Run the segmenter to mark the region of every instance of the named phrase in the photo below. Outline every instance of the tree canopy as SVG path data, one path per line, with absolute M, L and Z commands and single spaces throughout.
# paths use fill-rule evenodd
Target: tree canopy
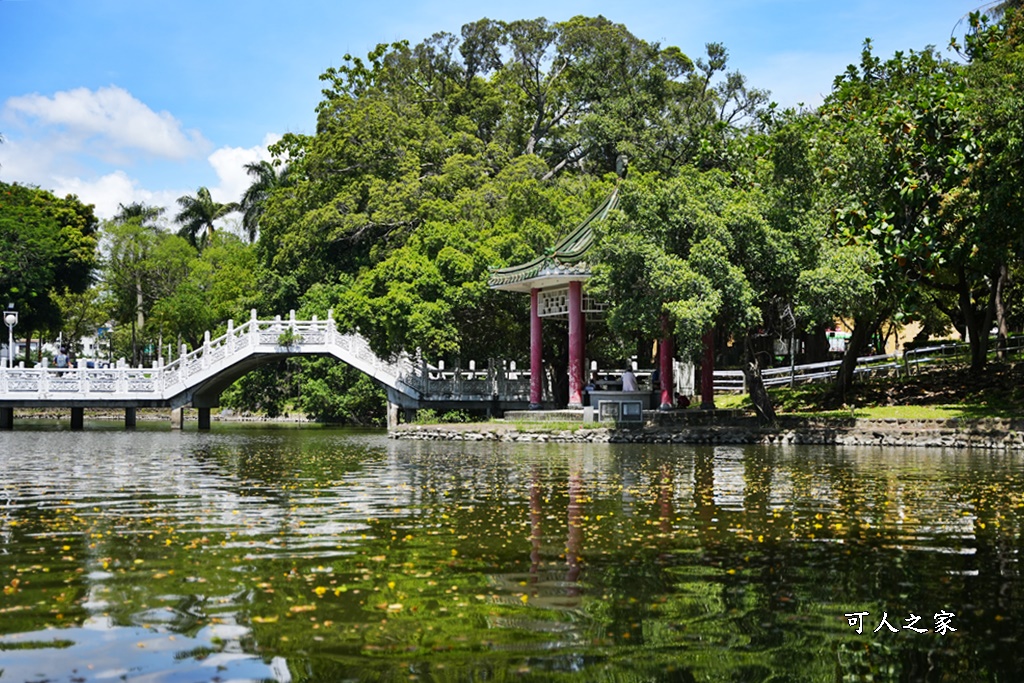
M 55 297 L 66 292 L 76 293 L 85 291 L 91 284 L 98 261 L 97 245 L 99 225 L 91 205 L 86 205 L 71 195 L 62 199 L 45 190 L 17 184 L 0 183 L 0 291 L 7 294 L 2 304 L 14 303 L 20 315 L 19 327 L 25 331 L 45 329 L 56 330 L 60 325 L 60 309 Z

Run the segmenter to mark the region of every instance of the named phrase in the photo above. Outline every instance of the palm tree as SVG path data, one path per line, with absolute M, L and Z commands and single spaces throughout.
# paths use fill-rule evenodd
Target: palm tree
M 127 205 L 119 204 L 119 211 L 114 215 L 113 220 L 119 224 L 123 224 L 133 221 L 155 232 L 159 227 L 156 222 L 163 214 L 165 210 L 163 207 L 150 206 L 140 202 L 134 202 Z
M 181 211 L 175 216 L 175 221 L 182 226 L 178 234 L 185 237 L 197 248 L 202 248 L 213 234 L 215 221 L 232 212 L 238 210 L 238 205 L 234 203 L 221 204 L 213 201 L 209 191 L 206 187 L 199 187 L 195 196 L 185 195 L 177 199 L 177 203 L 181 207 Z
M 289 184 L 289 167 L 283 164 L 278 171 L 275 164 L 265 160 L 247 163 L 244 168 L 254 179 L 243 195 L 239 207 L 243 214 L 242 224 L 246 231 L 250 242 L 254 242 L 258 232 L 260 220 L 265 210 L 266 203 L 273 191 Z
M 154 239 L 162 231 L 157 221 L 166 210 L 162 207 L 151 206 L 140 202 L 134 202 L 127 205 L 119 204 L 119 211 L 112 217 L 112 222 L 121 226 L 136 225 L 142 230 L 136 233 L 129 230 L 120 233 L 120 237 L 115 237 L 111 246 L 110 258 L 118 262 L 122 278 L 127 278 L 129 282 L 123 282 L 122 286 L 134 288 L 134 316 L 130 317 L 132 337 L 133 363 L 137 364 L 140 360 L 138 351 L 137 332 L 141 332 L 145 326 L 145 308 L 144 277 L 145 263 L 154 245 Z M 122 294 L 128 302 L 128 297 Z

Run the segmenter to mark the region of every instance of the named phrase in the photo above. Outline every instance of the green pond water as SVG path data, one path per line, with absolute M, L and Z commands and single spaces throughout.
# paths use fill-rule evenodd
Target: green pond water
M 0 437 L 0 682 L 170 681 L 1019 681 L 1023 677 L 1021 531 L 1024 524 L 1024 459 L 1021 455 L 964 451 L 803 447 L 698 447 L 671 445 L 432 443 L 388 440 L 383 434 L 320 428 L 215 427 L 210 433 L 171 432 L 161 423 L 126 433 L 113 424 L 88 424 L 85 432 L 71 432 L 54 423 L 21 423 Z

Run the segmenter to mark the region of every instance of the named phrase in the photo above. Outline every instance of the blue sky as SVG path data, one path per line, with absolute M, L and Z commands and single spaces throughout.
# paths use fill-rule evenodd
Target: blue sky
M 0 0 L 0 135 L 0 180 L 37 185 L 62 195 L 70 192 L 93 204 L 102 218 L 114 214 L 119 203 L 138 201 L 172 207 L 176 198 L 206 185 L 218 201 L 236 201 L 248 183 L 242 165 L 267 156 L 266 146 L 285 132 L 313 133 L 320 88 L 318 76 L 348 53 L 364 56 L 376 43 L 407 39 L 413 44 L 439 30 L 457 34 L 462 24 L 485 17 L 508 20 L 543 16 L 554 22 L 579 14 L 606 16 L 648 41 L 677 46 L 696 59 L 707 42 L 722 42 L 730 52 L 730 67 L 746 75 L 751 86 L 770 90 L 781 105 L 818 104 L 845 65 L 858 61 L 863 39 L 871 37 L 880 56 L 933 44 L 944 50 L 962 17 L 984 3 L 980 0 L 731 0 L 515 2 L 448 2 L 381 0 L 375 2 L 231 0 Z

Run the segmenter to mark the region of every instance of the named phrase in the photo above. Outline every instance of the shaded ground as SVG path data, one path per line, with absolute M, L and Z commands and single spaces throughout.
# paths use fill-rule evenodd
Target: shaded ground
M 1019 415 L 1024 413 L 1024 362 L 1010 363 L 991 363 L 981 371 L 972 371 L 968 368 L 950 365 L 932 368 L 910 376 L 879 378 L 856 382 L 851 396 L 847 397 L 846 405 L 860 407 L 885 406 L 923 406 L 958 405 L 969 415 L 975 413 L 977 417 Z M 787 412 L 809 412 L 842 408 L 843 404 L 831 391 L 831 385 L 821 384 L 772 391 L 772 396 L 781 410 Z

